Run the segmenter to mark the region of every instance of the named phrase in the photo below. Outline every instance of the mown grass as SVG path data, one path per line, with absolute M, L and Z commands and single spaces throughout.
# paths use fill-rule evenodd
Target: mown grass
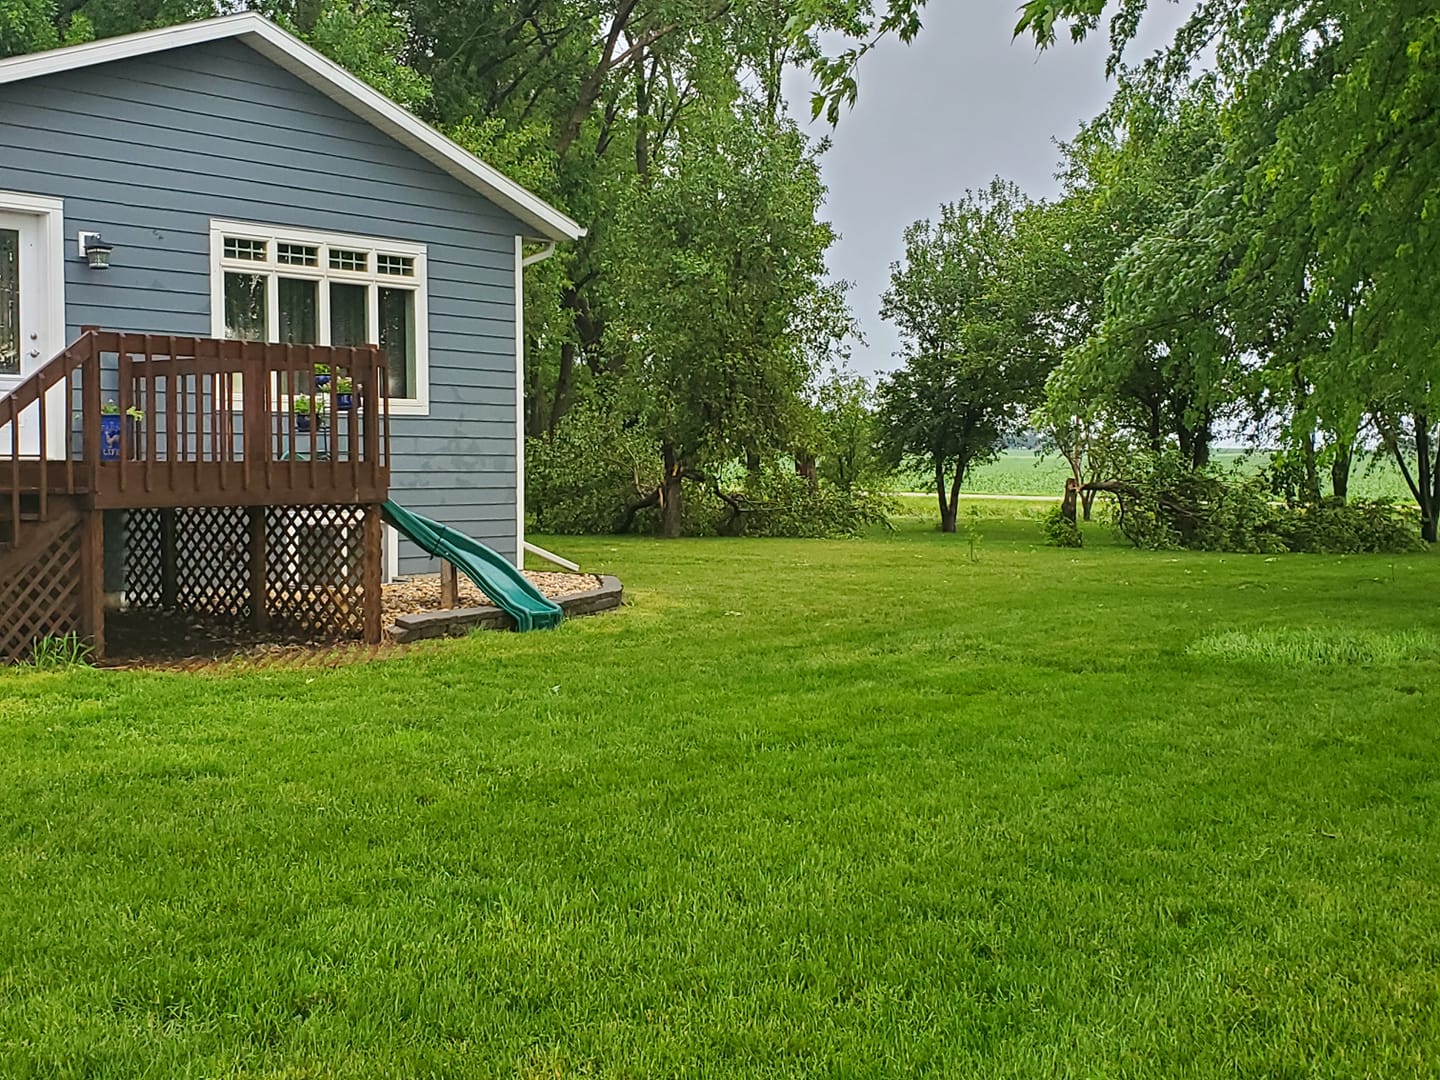
M 1436 559 L 1145 555 L 1108 543 L 1097 529 L 1081 552 L 1040 547 L 1036 522 L 990 504 L 974 523 L 976 550 L 916 519 L 860 542 L 554 539 L 545 545 L 626 579 L 632 607 L 543 634 L 483 636 L 419 647 L 392 661 L 332 671 L 197 675 L 18 671 L 0 677 L 0 1075 L 7 1077 L 1405 1077 L 1440 1071 L 1440 752 L 1434 719 L 1440 662 L 1402 655 L 1390 666 L 1264 666 L 1218 662 L 1191 654 L 1192 642 L 1228 630 L 1326 629 L 1387 635 L 1435 629 Z
M 1401 661 L 1427 659 L 1440 652 L 1440 643 L 1433 634 L 1421 631 L 1382 632 L 1336 629 L 1316 630 L 1307 628 L 1258 631 L 1229 630 L 1206 636 L 1193 643 L 1187 651 L 1193 656 L 1208 660 L 1273 664 L 1288 666 L 1393 665 Z

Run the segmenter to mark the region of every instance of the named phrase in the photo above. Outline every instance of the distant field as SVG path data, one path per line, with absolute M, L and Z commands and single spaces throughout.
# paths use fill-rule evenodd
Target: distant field
M 1062 495 L 1069 469 L 1064 460 L 1056 454 L 1041 456 L 1033 451 L 1014 450 L 1004 452 L 996 461 L 975 471 L 963 487 L 967 493 L 1018 495 Z M 1370 498 L 1387 496 L 1406 501 L 1411 497 L 1402 477 L 1392 462 L 1385 460 L 1377 463 L 1367 462 L 1356 466 L 1352 474 L 1350 495 Z M 1239 462 L 1244 468 L 1259 469 L 1264 462 L 1264 455 L 1245 451 L 1221 450 L 1214 455 L 1216 463 L 1227 466 Z M 933 481 L 926 475 L 917 472 L 899 475 L 895 490 L 928 491 Z

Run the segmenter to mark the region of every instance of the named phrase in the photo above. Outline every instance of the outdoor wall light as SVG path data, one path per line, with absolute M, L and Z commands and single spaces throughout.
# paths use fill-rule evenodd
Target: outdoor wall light
M 80 256 L 86 259 L 90 268 L 98 270 L 105 270 L 110 268 L 110 259 L 114 246 L 105 241 L 99 232 L 80 232 L 78 236 L 78 247 Z

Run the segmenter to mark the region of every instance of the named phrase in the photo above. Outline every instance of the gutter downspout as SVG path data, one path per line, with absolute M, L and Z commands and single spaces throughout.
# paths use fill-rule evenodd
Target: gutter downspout
M 556 252 L 556 241 L 548 241 L 540 251 L 528 256 L 524 256 L 524 236 L 515 236 L 516 267 L 515 278 L 516 388 L 516 553 L 515 557 L 517 569 L 523 569 L 525 553 L 528 547 L 524 533 L 525 443 L 524 418 L 524 356 L 524 270 L 549 258 Z
M 542 250 L 531 255 L 522 258 L 522 269 L 539 263 L 549 258 L 555 253 L 557 246 L 556 241 L 549 241 Z

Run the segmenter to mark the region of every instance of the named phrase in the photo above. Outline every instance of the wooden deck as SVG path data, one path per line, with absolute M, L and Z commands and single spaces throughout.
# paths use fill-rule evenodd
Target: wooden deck
M 0 400 L 0 659 L 21 657 L 36 637 L 75 632 L 104 648 L 102 510 L 132 510 L 125 557 L 128 574 L 153 572 L 158 603 L 170 603 L 183 594 L 196 609 L 248 616 L 260 625 L 274 615 L 306 625 L 362 626 L 366 639 L 379 639 L 380 506 L 389 496 L 388 370 L 379 348 L 335 348 L 119 333 L 87 329 L 76 342 Z M 309 595 L 328 597 L 321 611 L 288 610 L 278 578 L 302 574 Z M 189 532 L 188 556 L 177 555 L 176 530 Z M 149 547 L 139 545 L 145 522 L 151 522 Z M 199 581 L 187 595 L 182 583 Z

